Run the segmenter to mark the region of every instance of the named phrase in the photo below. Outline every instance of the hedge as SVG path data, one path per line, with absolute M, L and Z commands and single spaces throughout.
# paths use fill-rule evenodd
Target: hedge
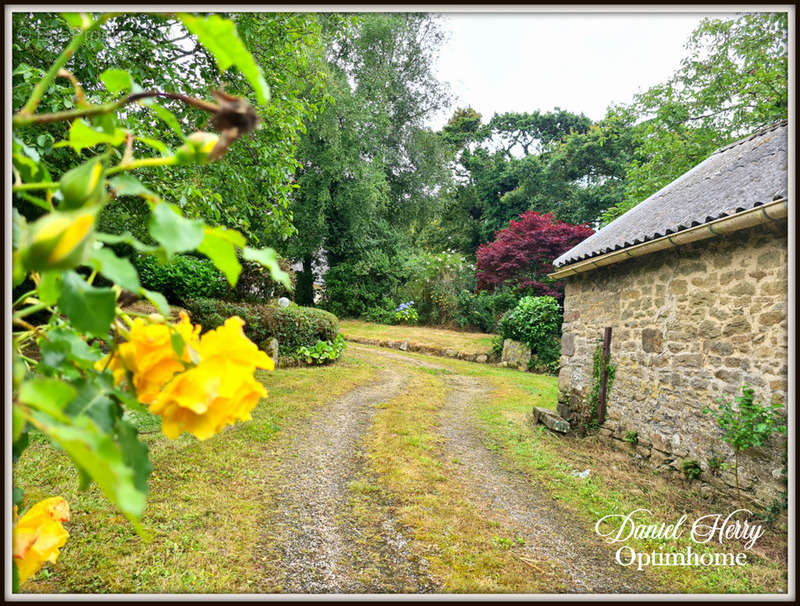
M 201 297 L 186 300 L 185 305 L 190 314 L 193 323 L 201 324 L 204 330 L 213 329 L 223 324 L 226 318 L 237 315 L 245 322 L 244 331 L 248 338 L 264 350 L 270 338 L 277 338 L 279 345 L 280 356 L 294 356 L 300 347 L 314 347 L 318 341 L 334 341 L 338 333 L 338 320 L 335 315 L 319 309 L 299 306 L 292 304 L 285 308 L 274 305 L 251 303 L 233 302 Z

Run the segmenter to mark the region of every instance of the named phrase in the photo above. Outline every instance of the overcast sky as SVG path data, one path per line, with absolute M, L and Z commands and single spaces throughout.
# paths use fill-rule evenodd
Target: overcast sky
M 705 16 L 733 16 L 718 13 L 572 14 L 522 13 L 489 14 L 445 13 L 442 24 L 450 36 L 442 47 L 439 59 L 439 79 L 450 83 L 457 98 L 454 107 L 471 106 L 481 113 L 485 123 L 495 112 L 551 110 L 555 107 L 586 115 L 594 120 L 601 119 L 611 102 L 629 102 L 634 94 L 667 79 L 679 66 L 688 37 Z M 429 124 L 437 129 L 444 125 L 451 115 L 441 114 Z

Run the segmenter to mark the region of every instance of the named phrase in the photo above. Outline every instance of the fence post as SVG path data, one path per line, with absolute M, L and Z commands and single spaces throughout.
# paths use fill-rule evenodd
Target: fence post
M 603 424 L 605 420 L 606 410 L 607 374 L 607 367 L 610 357 L 610 349 L 612 330 L 611 326 L 604 329 L 603 343 L 601 356 L 602 362 L 600 390 L 598 399 L 597 416 L 597 421 L 599 425 Z

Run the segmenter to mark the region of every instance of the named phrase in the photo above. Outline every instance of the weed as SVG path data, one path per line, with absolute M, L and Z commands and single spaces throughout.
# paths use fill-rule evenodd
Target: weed
M 634 431 L 628 431 L 623 438 L 623 442 L 624 441 L 632 445 L 638 444 L 638 432 Z
M 682 462 L 681 467 L 684 473 L 688 479 L 693 480 L 700 478 L 702 474 L 702 468 L 699 462 L 695 460 L 691 459 L 687 459 Z

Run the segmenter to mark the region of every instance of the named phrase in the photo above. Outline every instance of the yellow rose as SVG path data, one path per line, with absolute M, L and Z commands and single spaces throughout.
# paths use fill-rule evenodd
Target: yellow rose
M 200 326 L 192 326 L 185 312 L 181 312 L 180 322 L 170 327 L 164 324 L 147 323 L 141 318 L 135 319 L 131 328 L 128 341 L 118 347 L 117 354 L 109 365 L 117 384 L 120 384 L 126 375 L 125 370 L 132 372 L 133 386 L 141 403 L 149 404 L 168 381 L 176 374 L 184 370 L 185 366 L 182 362 L 188 363 L 192 361 L 189 348 L 197 348 L 199 336 Z M 184 340 L 184 350 L 179 358 L 172 345 L 171 330 L 177 331 Z M 105 368 L 107 357 L 94 364 L 97 369 Z
M 201 359 L 196 367 L 176 375 L 155 398 L 150 407 L 150 411 L 162 417 L 162 431 L 168 437 L 175 439 L 184 431 L 191 433 L 199 439 L 204 440 L 220 432 L 226 425 L 251 419 L 250 413 L 261 398 L 267 395 L 266 389 L 253 376 L 256 367 L 270 370 L 274 368 L 273 360 L 253 344 L 242 332 L 243 321 L 236 316 L 227 320 L 224 325 L 203 335 L 196 347 Z
M 61 497 L 53 497 L 44 500 L 31 507 L 23 516 L 16 520 L 12 531 L 13 539 L 13 556 L 19 575 L 19 582 L 23 583 L 38 571 L 46 561 L 55 563 L 59 554 L 59 550 L 66 542 L 69 535 L 63 527 L 61 523 L 69 520 L 70 516 L 68 503 Z M 13 515 L 16 517 L 16 507 Z

